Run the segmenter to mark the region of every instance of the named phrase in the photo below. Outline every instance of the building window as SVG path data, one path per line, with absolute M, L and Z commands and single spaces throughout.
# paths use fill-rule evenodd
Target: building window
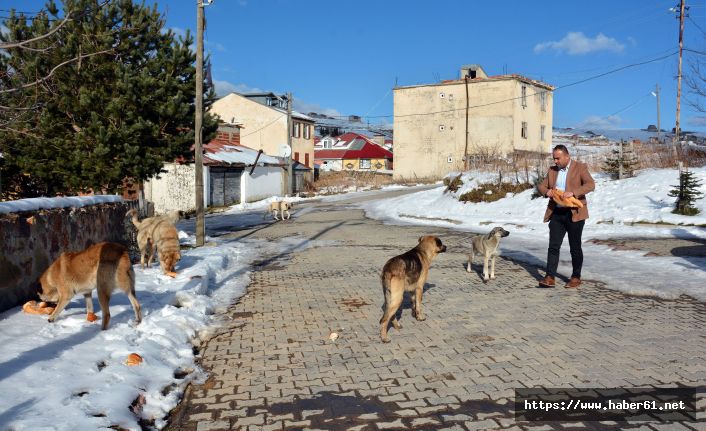
M 540 137 L 541 141 L 544 141 L 545 139 L 545 127 L 546 126 L 542 125 L 540 127 Z
M 309 157 L 309 153 L 305 153 L 305 166 L 308 167 L 309 167 L 309 163 L 310 159 Z
M 371 165 L 371 160 L 369 159 L 360 159 L 360 169 L 370 169 Z
M 299 159 L 299 152 L 295 152 L 294 155 L 294 161 L 295 159 L 298 163 Z
M 299 138 L 300 134 L 300 125 L 302 125 L 298 122 L 294 122 L 293 125 L 293 129 L 292 136 L 296 138 Z
M 543 91 L 539 93 L 540 97 L 540 103 L 541 111 L 546 111 L 546 93 L 547 92 Z
M 521 103 L 522 107 L 527 107 L 527 88 L 524 84 L 521 88 Z
M 308 124 L 305 124 L 304 127 L 304 139 L 310 139 L 310 127 L 312 127 Z
M 522 122 L 521 125 L 521 137 L 525 139 L 527 138 L 527 122 Z
M 332 148 L 332 141 L 329 139 L 325 139 L 324 142 L 324 147 L 325 149 L 329 149 Z

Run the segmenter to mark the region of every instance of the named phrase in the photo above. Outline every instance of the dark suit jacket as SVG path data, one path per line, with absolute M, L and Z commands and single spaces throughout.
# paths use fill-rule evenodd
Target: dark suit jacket
M 572 208 L 572 221 L 577 222 L 589 218 L 587 202 L 585 195 L 595 189 L 595 183 L 588 170 L 587 165 L 576 160 L 571 160 L 571 162 L 566 180 L 566 191 L 571 192 L 584 204 L 584 208 Z M 545 196 L 550 189 L 555 188 L 559 170 L 556 166 L 552 166 L 549 170 L 543 182 L 538 186 L 538 190 Z M 550 219 L 556 204 L 553 199 L 550 199 L 544 216 L 544 222 L 548 222 Z

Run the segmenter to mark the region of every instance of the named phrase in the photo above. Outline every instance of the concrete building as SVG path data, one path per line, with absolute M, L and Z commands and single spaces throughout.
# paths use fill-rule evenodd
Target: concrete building
M 239 124 L 242 128 L 240 138 L 241 145 L 257 150 L 261 149 L 267 154 L 275 156 L 282 155 L 282 148 L 287 146 L 287 101 L 286 96 L 269 93 L 262 93 L 244 94 L 232 93 L 218 100 L 212 105 L 210 112 L 219 115 L 223 122 Z M 308 168 L 313 168 L 314 152 L 314 119 L 293 110 L 292 119 L 292 158 Z
M 399 87 L 394 89 L 394 175 L 395 179 L 408 178 L 439 178 L 451 171 L 460 171 L 464 169 L 464 156 L 474 157 L 505 156 L 516 151 L 548 153 L 552 146 L 552 134 L 553 86 L 518 75 L 488 76 L 480 65 L 468 65 L 461 68 L 460 79 L 431 84 Z
M 286 174 L 283 162 L 279 159 L 243 146 L 239 144 L 239 127 L 231 125 L 220 125 L 216 138 L 204 145 L 203 169 L 204 207 L 218 207 L 231 205 L 243 202 L 250 202 L 285 194 Z M 195 167 L 194 163 L 164 163 L 163 172 L 144 183 L 144 191 L 146 200 L 153 203 L 156 214 L 161 214 L 172 210 L 195 211 Z

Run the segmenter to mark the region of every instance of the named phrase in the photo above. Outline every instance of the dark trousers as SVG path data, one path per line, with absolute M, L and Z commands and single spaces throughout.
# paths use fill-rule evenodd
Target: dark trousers
M 568 209 L 555 209 L 549 222 L 549 228 L 550 232 L 546 272 L 547 276 L 556 276 L 556 272 L 558 267 L 561 247 L 565 234 L 568 234 L 572 264 L 572 277 L 580 278 L 583 260 L 583 255 L 581 245 L 581 237 L 585 221 L 573 222 L 571 218 L 572 212 Z

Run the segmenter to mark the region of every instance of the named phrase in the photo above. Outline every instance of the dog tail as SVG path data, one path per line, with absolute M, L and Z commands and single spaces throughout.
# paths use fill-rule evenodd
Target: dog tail
M 137 214 L 137 210 L 133 208 L 126 213 L 126 217 L 129 216 L 131 217 L 131 220 L 134 225 L 137 229 L 139 229 L 141 225 L 141 223 L 138 219 Z
M 380 276 L 382 288 L 384 296 L 383 315 L 380 320 L 380 323 L 382 323 L 385 316 L 384 312 L 387 308 L 388 304 L 389 304 L 391 299 L 390 297 L 391 293 L 390 286 L 391 276 L 388 271 L 383 271 Z

